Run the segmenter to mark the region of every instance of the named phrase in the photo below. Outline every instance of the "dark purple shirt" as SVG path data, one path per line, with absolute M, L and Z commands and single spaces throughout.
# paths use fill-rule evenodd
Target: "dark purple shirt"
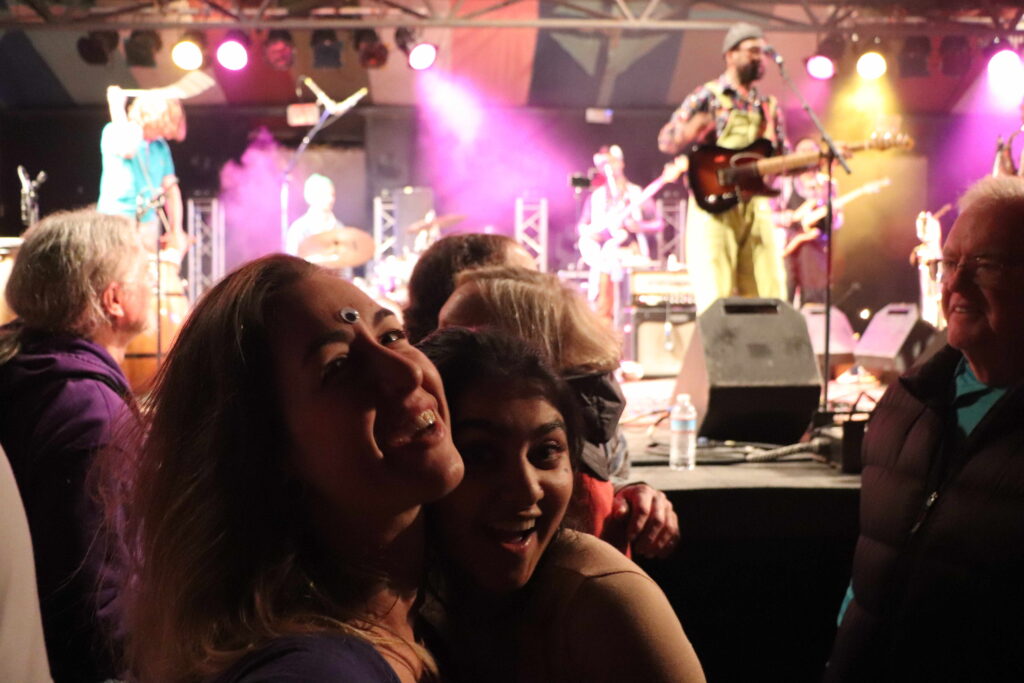
M 97 451 L 109 443 L 115 422 L 130 414 L 123 397 L 130 391 L 122 370 L 104 348 L 75 336 L 22 333 L 22 351 L 0 367 L 0 441 L 9 458 L 25 507 L 32 536 L 45 638 L 54 681 L 102 681 L 115 675 L 106 643 L 97 626 L 97 608 L 104 600 L 97 595 L 101 546 L 96 536 L 100 511 L 86 487 L 87 474 Z
M 210 683 L 399 683 L 399 679 L 390 666 L 369 643 L 356 637 L 339 634 L 316 634 L 312 635 L 283 637 L 273 641 L 265 647 L 247 655 L 228 670 L 214 679 Z

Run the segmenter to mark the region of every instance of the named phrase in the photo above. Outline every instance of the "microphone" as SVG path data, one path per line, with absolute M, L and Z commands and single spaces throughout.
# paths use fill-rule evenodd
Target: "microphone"
M 27 190 L 30 186 L 31 182 L 24 166 L 18 164 L 17 169 L 18 176 L 23 190 Z
M 45 171 L 40 170 L 36 178 L 34 182 L 33 180 L 33 185 L 37 187 L 42 184 L 46 181 L 48 177 Z
M 781 66 L 783 64 L 784 60 L 781 54 L 778 53 L 774 47 L 770 45 L 766 45 L 763 50 L 764 54 L 772 60 L 777 64 Z
M 336 104 L 334 108 L 330 113 L 334 116 L 342 116 L 356 106 L 356 104 L 368 94 L 368 88 L 363 87 L 342 101 Z
M 368 94 L 368 89 L 364 87 L 357 91 L 352 95 L 341 102 L 337 102 L 331 98 L 308 76 L 303 76 L 299 78 L 309 89 L 315 96 L 318 102 L 333 116 L 340 116 L 352 109 L 360 100 Z

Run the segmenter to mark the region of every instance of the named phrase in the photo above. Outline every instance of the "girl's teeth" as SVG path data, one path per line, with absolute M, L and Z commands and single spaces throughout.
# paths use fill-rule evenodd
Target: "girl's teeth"
M 415 421 L 416 428 L 419 430 L 430 428 L 436 423 L 437 417 L 433 410 L 425 410 L 419 415 L 417 417 Z

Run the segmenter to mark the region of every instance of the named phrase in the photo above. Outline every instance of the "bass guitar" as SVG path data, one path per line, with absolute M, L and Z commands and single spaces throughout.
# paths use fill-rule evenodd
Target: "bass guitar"
M 644 188 L 639 195 L 632 199 L 626 197 L 607 211 L 605 217 L 599 222 L 586 229 L 582 225 L 578 245 L 582 260 L 590 268 L 601 267 L 626 243 L 632 234 L 640 231 L 631 229 L 629 219 L 635 208 L 641 206 L 652 198 L 668 183 L 676 181 L 687 169 L 689 161 L 687 155 L 680 155 L 665 166 L 661 175 Z M 601 239 L 606 233 L 611 236 Z
M 764 177 L 812 168 L 823 158 L 821 151 L 796 153 L 772 157 L 774 149 L 770 140 L 761 139 L 742 149 L 729 149 L 713 145 L 697 145 L 688 154 L 690 160 L 688 180 L 696 202 L 705 211 L 715 214 L 729 210 L 742 199 L 757 195 L 773 196 L 779 193 L 765 184 Z M 840 145 L 845 155 L 863 150 L 911 149 L 915 142 L 905 134 L 875 133 L 865 141 Z
M 782 256 L 787 257 L 793 254 L 802 244 L 817 238 L 820 234 L 820 230 L 813 227 L 826 216 L 827 208 L 824 204 L 819 204 L 813 199 L 809 199 L 793 212 L 792 223 L 799 223 L 802 228 L 802 232 L 793 237 L 784 248 Z M 867 194 L 877 193 L 882 189 L 892 184 L 890 178 L 886 177 L 867 183 L 832 200 L 833 210 L 837 211 L 850 202 Z

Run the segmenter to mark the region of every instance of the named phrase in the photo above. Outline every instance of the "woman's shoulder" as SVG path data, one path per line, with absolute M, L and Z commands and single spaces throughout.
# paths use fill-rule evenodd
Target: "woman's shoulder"
M 550 566 L 552 570 L 572 573 L 584 578 L 593 578 L 615 574 L 634 574 L 650 581 L 645 572 L 631 560 L 614 547 L 593 535 L 566 529 L 562 531 L 558 540 L 551 548 Z
M 369 642 L 353 636 L 323 633 L 280 637 L 272 641 L 264 647 L 248 654 L 222 674 L 213 679 L 210 683 L 293 683 L 297 681 L 343 683 L 398 683 L 398 678 L 391 667 Z

